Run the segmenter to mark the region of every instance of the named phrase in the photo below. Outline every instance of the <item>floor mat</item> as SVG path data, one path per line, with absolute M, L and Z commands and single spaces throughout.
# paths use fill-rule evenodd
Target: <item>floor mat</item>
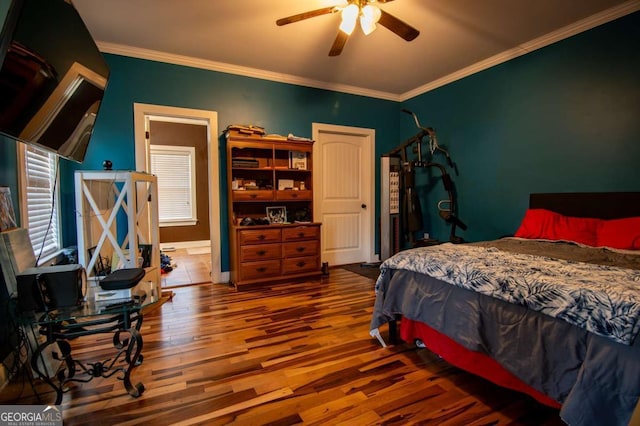
M 340 267 L 363 276 L 376 280 L 380 273 L 379 264 L 372 264 L 354 263 L 356 264 L 341 265 Z

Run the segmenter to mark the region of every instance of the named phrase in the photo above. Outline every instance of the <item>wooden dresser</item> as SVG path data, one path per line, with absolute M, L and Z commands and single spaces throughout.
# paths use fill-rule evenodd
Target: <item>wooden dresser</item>
M 252 227 L 236 227 L 235 233 L 237 241 L 238 260 L 236 277 L 232 280 L 237 287 L 248 284 L 253 284 L 265 281 L 271 281 L 275 278 L 293 278 L 320 273 L 320 224 L 306 224 L 304 225 L 271 225 Z
M 321 224 L 313 221 L 312 141 L 289 141 L 285 139 L 240 134 L 231 130 L 227 134 L 227 165 L 230 243 L 230 271 L 231 281 L 237 289 L 270 284 L 275 281 L 310 277 L 321 273 L 320 246 Z

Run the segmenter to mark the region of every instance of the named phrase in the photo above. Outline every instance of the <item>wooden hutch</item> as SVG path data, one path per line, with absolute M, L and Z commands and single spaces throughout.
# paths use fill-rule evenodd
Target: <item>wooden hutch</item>
M 320 223 L 313 222 L 313 166 L 312 155 L 313 141 L 288 140 L 284 137 L 272 137 L 255 134 L 246 134 L 230 129 L 227 133 L 227 172 L 230 255 L 230 278 L 236 289 L 270 283 L 279 280 L 294 279 L 320 275 Z

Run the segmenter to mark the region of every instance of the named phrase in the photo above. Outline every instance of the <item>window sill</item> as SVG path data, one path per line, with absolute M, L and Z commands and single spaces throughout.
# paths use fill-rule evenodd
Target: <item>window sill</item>
M 196 220 L 190 220 L 188 221 L 165 222 L 160 222 L 159 227 L 167 227 L 188 226 L 194 226 L 199 222 Z

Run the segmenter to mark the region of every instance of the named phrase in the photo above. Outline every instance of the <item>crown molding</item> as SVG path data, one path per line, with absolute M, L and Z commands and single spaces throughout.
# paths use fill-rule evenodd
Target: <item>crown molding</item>
M 401 102 L 412 98 L 466 77 L 534 51 L 614 20 L 640 10 L 640 0 L 631 0 L 586 18 L 510 49 L 436 80 L 399 95 Z
M 99 41 L 95 42 L 101 52 L 106 53 L 173 64 L 254 78 L 332 91 L 400 102 L 400 96 L 396 94 L 368 89 L 355 86 L 325 82 L 288 74 L 274 72 L 220 62 L 200 59 L 187 56 L 173 54 L 152 50 Z
M 640 10 L 640 0 L 631 0 L 586 18 L 483 60 L 443 77 L 427 83 L 412 90 L 399 94 L 368 89 L 350 85 L 339 84 L 310 79 L 294 75 L 275 72 L 186 56 L 117 44 L 97 41 L 98 48 L 103 52 L 113 54 L 226 73 L 253 78 L 314 88 L 399 102 L 405 101 L 453 82 L 565 39 Z

